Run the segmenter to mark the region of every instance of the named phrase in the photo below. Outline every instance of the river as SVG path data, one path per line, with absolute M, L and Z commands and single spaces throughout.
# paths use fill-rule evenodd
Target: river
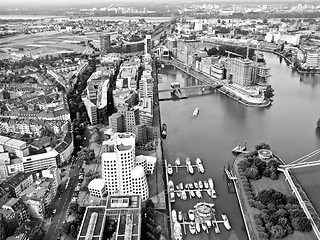
M 194 162 L 196 157 L 203 158 L 204 166 L 206 170 L 205 174 L 196 173 L 192 176 L 182 169 L 171 177 L 175 184 L 182 182 L 191 182 L 195 180 L 202 180 L 212 177 L 215 183 L 218 197 L 214 202 L 217 213 L 217 218 L 221 220 L 221 212 L 227 213 L 233 229 L 227 232 L 221 224 L 221 234 L 216 235 L 212 229 L 209 235 L 203 232 L 193 237 L 187 229 L 187 236 L 182 239 L 247 239 L 238 203 L 234 192 L 229 192 L 223 173 L 223 169 L 228 163 L 232 164 L 234 157 L 230 151 L 239 143 L 243 143 L 247 139 L 247 145 L 250 150 L 258 143 L 265 142 L 271 146 L 273 152 L 279 155 L 287 164 L 292 161 L 320 147 L 320 131 L 316 131 L 316 122 L 320 115 L 320 76 L 307 76 L 301 77 L 286 66 L 285 61 L 280 62 L 278 57 L 270 53 L 265 53 L 266 62 L 271 69 L 270 83 L 275 90 L 274 102 L 268 108 L 258 108 L 246 107 L 215 90 L 208 94 L 202 95 L 195 90 L 188 90 L 187 95 L 194 95 L 187 99 L 176 101 L 165 101 L 160 103 L 162 122 L 167 124 L 169 134 L 164 142 L 164 155 L 168 162 L 173 164 L 177 156 L 184 160 L 188 156 Z M 320 196 L 319 189 L 320 176 L 319 172 L 320 167 L 314 167 L 294 171 L 295 175 L 306 191 L 318 212 L 320 212 L 320 205 L 316 204 Z M 180 82 L 181 86 L 189 85 L 186 74 L 171 67 L 167 67 L 161 70 L 162 79 L 159 84 L 159 89 L 168 88 L 171 82 Z M 185 212 L 193 207 L 198 200 L 191 200 L 183 201 L 179 199 L 173 206 L 174 209 Z M 197 117 L 192 117 L 192 112 L 197 107 L 201 110 Z M 205 193 L 204 201 L 211 201 Z

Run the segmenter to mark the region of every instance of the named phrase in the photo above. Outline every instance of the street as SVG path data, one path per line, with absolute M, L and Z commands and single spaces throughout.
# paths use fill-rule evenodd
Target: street
M 68 216 L 68 208 L 71 201 L 74 190 L 77 184 L 78 179 L 80 170 L 79 167 L 83 163 L 76 163 L 78 164 L 74 165 L 74 169 L 70 169 L 69 175 L 70 179 L 67 189 L 63 188 L 62 193 L 60 193 L 60 199 L 56 200 L 54 204 L 56 208 L 56 212 L 52 218 L 52 221 L 45 237 L 44 240 L 57 240 L 61 232 L 61 229 Z

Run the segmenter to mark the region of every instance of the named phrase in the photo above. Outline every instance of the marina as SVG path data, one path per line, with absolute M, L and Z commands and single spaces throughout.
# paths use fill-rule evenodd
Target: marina
M 185 165 L 181 165 L 181 161 L 179 157 L 178 156 L 175 160 L 175 165 L 169 164 L 168 163 L 167 170 L 168 174 L 171 175 L 174 173 L 173 169 L 175 169 L 175 172 L 178 173 L 180 168 L 185 168 L 187 172 L 191 173 L 189 174 L 194 174 L 194 169 L 197 169 L 198 172 L 203 173 L 205 172 L 205 169 L 200 158 L 196 158 L 195 163 L 196 164 L 192 164 L 190 158 L 186 158 L 185 162 L 187 163 Z

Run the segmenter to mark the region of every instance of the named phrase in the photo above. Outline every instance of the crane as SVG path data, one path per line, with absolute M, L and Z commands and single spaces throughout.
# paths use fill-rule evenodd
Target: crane
M 236 53 L 234 53 L 230 51 L 225 50 L 226 53 L 228 53 L 228 58 L 230 58 L 230 54 L 238 57 L 242 57 L 243 56 Z

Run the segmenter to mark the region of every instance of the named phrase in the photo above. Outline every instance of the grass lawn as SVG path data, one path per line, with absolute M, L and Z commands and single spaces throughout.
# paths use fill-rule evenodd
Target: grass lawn
M 292 194 L 292 192 L 291 188 L 285 179 L 285 177 L 283 173 L 280 173 L 279 178 L 278 180 L 272 180 L 271 178 L 263 177 L 261 179 L 257 180 L 250 180 L 250 183 L 253 191 L 256 195 L 260 190 L 264 189 L 269 190 L 267 189 L 272 189 L 272 188 L 280 192 L 289 196 L 293 195 Z

